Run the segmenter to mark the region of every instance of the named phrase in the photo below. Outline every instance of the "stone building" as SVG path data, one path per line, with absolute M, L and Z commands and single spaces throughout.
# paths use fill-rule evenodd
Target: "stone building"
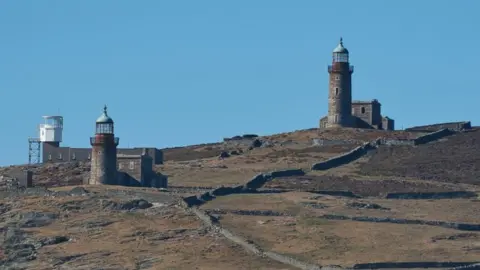
M 39 126 L 39 140 L 41 143 L 42 152 L 41 159 L 43 163 L 53 163 L 79 161 L 90 161 L 92 153 L 91 148 L 76 148 L 61 146 L 63 129 L 63 116 L 43 116 L 45 122 Z M 160 149 L 149 147 L 148 150 L 148 155 L 152 157 L 154 164 L 163 164 L 163 153 Z M 133 148 L 117 148 L 118 153 L 132 155 L 141 155 L 144 148 L 137 147 Z
M 320 128 L 342 127 L 374 129 L 394 130 L 394 120 L 381 115 L 381 104 L 375 99 L 368 101 L 352 101 L 352 74 L 355 68 L 349 62 L 349 51 L 343 45 L 343 41 L 341 38 L 338 46 L 333 50 L 332 57 L 332 65 L 328 65 L 329 80 L 328 115 L 320 119 Z
M 146 148 L 143 153 L 139 155 L 118 154 L 117 157 L 118 173 L 117 180 L 119 185 L 130 186 L 139 186 L 148 187 L 167 188 L 167 177 L 157 172 L 153 171 L 153 162 L 152 157 L 148 155 Z
M 62 162 L 85 161 L 91 161 L 92 148 L 74 148 L 70 147 L 60 146 L 58 142 L 54 143 L 48 142 L 42 142 L 42 162 L 45 163 L 54 162 L 52 163 Z M 117 152 L 120 154 L 133 155 L 140 155 L 144 149 L 148 149 L 148 155 L 152 157 L 154 164 L 163 164 L 163 154 L 162 150 L 156 148 L 150 147 L 137 147 L 133 148 L 117 148 Z

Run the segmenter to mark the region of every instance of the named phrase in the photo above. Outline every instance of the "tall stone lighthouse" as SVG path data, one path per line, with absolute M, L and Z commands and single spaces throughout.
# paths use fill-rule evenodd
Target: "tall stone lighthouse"
M 117 146 L 119 142 L 119 138 L 114 136 L 114 120 L 107 115 L 107 108 L 105 105 L 103 113 L 96 121 L 96 128 L 95 137 L 90 137 L 90 142 L 92 146 L 91 161 L 91 172 L 89 180 L 89 184 L 97 185 L 98 184 L 116 184 L 117 166 Z
M 332 57 L 332 65 L 328 65 L 329 79 L 329 85 L 328 118 L 326 127 L 350 127 L 354 126 L 352 114 L 352 85 L 351 76 L 353 72 L 353 66 L 350 66 L 349 61 L 349 52 L 343 45 L 343 41 L 341 37 L 337 47 L 333 50 Z

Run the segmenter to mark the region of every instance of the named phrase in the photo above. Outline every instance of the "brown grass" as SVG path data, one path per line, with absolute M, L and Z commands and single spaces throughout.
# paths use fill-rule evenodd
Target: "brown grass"
M 478 203 L 468 199 L 431 201 L 421 200 L 417 201 L 411 200 L 400 201 L 373 199 L 356 200 L 327 196 L 318 196 L 314 194 L 302 192 L 290 192 L 279 194 L 261 194 L 235 195 L 219 198 L 204 205 L 202 209 L 245 210 L 269 210 L 287 213 L 294 216 L 288 217 L 269 217 L 236 215 L 230 214 L 222 215 L 220 220 L 221 224 L 266 249 L 295 257 L 299 259 L 323 265 L 332 264 L 351 266 L 356 263 L 382 262 L 391 261 L 395 262 L 422 261 L 474 261 L 480 254 L 476 248 L 475 239 L 480 239 L 480 232 L 465 232 L 432 226 L 342 221 L 334 221 L 318 218 L 325 214 L 336 214 L 352 216 L 362 216 L 385 217 L 461 222 L 480 223 L 478 208 L 473 205 Z M 347 203 L 352 202 L 375 203 L 391 210 L 362 209 L 354 209 L 347 207 Z M 315 202 L 327 207 L 323 209 L 315 209 L 304 206 L 303 202 Z M 462 236 L 454 240 L 447 239 L 458 235 Z
M 347 190 L 363 196 L 372 196 L 364 199 L 350 199 L 312 194 L 304 192 L 291 192 L 279 194 L 248 194 L 220 197 L 202 206 L 201 209 L 250 210 L 269 210 L 288 213 L 292 217 L 268 217 L 223 215 L 220 220 L 223 225 L 259 244 L 264 248 L 322 265 L 335 264 L 350 266 L 355 263 L 394 261 L 473 261 L 480 256 L 478 245 L 479 233 L 471 233 L 470 237 L 458 237 L 454 241 L 447 238 L 464 232 L 431 226 L 409 225 L 345 221 L 329 221 L 317 217 L 324 214 L 356 216 L 388 217 L 473 223 L 480 223 L 478 200 L 387 200 L 380 198 L 389 192 L 422 192 L 464 190 L 479 191 L 479 150 L 480 131 L 455 135 L 438 142 L 416 147 L 386 146 L 352 163 L 326 171 L 312 172 L 308 170 L 313 163 L 325 160 L 354 148 L 358 143 L 341 146 L 312 147 L 312 139 L 371 141 L 380 137 L 403 139 L 412 139 L 422 134 L 402 131 L 391 132 L 372 130 L 340 129 L 319 130 L 311 129 L 262 137 L 276 144 L 272 147 L 257 148 L 222 160 L 217 158 L 221 151 L 235 150 L 237 146 L 228 146 L 220 143 L 165 149 L 165 164 L 154 168 L 169 176 L 169 185 L 182 186 L 214 186 L 243 184 L 259 173 L 288 168 L 302 168 L 307 170 L 307 176 L 276 179 L 265 186 L 270 187 L 306 190 Z M 16 211 L 60 211 L 62 204 L 86 206 L 83 210 L 68 212 L 49 226 L 29 230 L 35 237 L 65 235 L 72 237 L 73 241 L 40 249 L 35 269 L 52 269 L 52 260 L 67 256 L 79 255 L 64 265 L 73 268 L 106 266 L 133 269 L 151 262 L 151 269 L 241 269 L 289 269 L 282 265 L 249 254 L 203 226 L 193 215 L 172 206 L 163 210 L 141 211 L 130 213 L 121 213 L 103 209 L 96 203 L 89 202 L 86 197 L 28 197 L 18 201 Z M 34 170 L 36 183 L 52 186 L 80 183 L 87 169 L 81 166 L 73 168 L 66 166 L 58 169 L 47 165 Z M 139 188 L 109 187 L 86 187 L 101 196 L 108 189 L 120 189 L 144 193 L 144 197 L 157 196 L 155 192 Z M 347 206 L 349 202 L 376 203 L 391 210 L 354 209 Z M 107 221 L 112 223 L 103 227 L 86 227 L 86 222 Z M 305 206 L 306 202 L 323 204 L 327 208 L 317 209 Z M 9 168 L 2 168 L 0 172 L 8 172 Z M 62 187 L 57 190 L 66 190 L 72 187 Z M 172 195 L 170 202 L 179 198 Z
M 176 208 L 165 209 L 155 214 L 147 215 L 141 212 L 113 212 L 89 208 L 65 215 L 46 227 L 26 229 L 34 238 L 63 235 L 69 236 L 72 240 L 69 242 L 41 248 L 34 266 L 28 269 L 52 269 L 52 263 L 66 256 L 79 256 L 62 265 L 77 269 L 83 266 L 91 269 L 98 267 L 119 267 L 116 269 L 136 269 L 141 265 L 152 264 L 148 269 L 278 269 L 292 269 L 282 265 L 246 252 L 241 248 L 232 244 L 215 233 L 205 230 L 202 223 L 193 215 Z M 21 204 L 18 211 L 42 211 L 55 212 L 60 210 L 60 206 L 65 203 L 79 203 L 89 199 L 64 197 L 52 198 L 27 198 Z M 112 222 L 103 227 L 87 227 L 87 222 Z
M 478 155 L 480 148 L 480 130 L 475 130 L 471 132 L 456 134 L 449 137 L 444 140 L 414 147 L 399 146 L 393 147 L 384 146 L 379 148 L 373 156 L 365 163 L 360 166 L 360 173 L 367 175 L 400 176 L 454 183 L 480 184 L 480 155 Z
M 428 226 L 414 225 L 381 224 L 347 221 L 332 221 L 311 217 L 261 217 L 226 215 L 222 219 L 222 224 L 228 228 L 259 244 L 264 248 L 312 262 L 324 265 L 329 264 L 348 266 L 359 263 L 390 261 L 400 262 L 417 261 L 443 261 L 447 260 L 452 261 L 475 261 L 478 257 L 479 253 L 466 251 L 465 247 L 474 247 L 474 243 L 466 239 L 451 241 L 431 241 L 435 237 L 441 235 L 455 235 L 458 231 Z

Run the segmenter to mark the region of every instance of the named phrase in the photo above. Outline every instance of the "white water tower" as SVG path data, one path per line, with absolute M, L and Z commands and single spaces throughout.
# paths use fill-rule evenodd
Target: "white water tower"
M 39 125 L 39 138 L 40 142 L 53 144 L 57 146 L 59 146 L 60 142 L 62 142 L 63 122 L 63 117 L 61 116 L 43 116 L 44 120 L 44 123 Z

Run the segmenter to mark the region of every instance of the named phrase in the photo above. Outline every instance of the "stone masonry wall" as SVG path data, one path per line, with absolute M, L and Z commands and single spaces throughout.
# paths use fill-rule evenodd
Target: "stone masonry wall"
M 99 144 L 92 147 L 91 168 L 91 172 L 90 177 L 88 183 L 93 185 L 98 184 L 116 184 L 117 180 L 117 176 L 116 151 L 116 145 Z
M 208 226 L 212 228 L 226 238 L 231 241 L 242 247 L 246 250 L 258 256 L 267 257 L 271 259 L 294 267 L 299 269 L 306 270 L 317 270 L 338 269 L 342 269 L 338 267 L 334 267 L 314 265 L 306 262 L 300 261 L 294 258 L 274 252 L 270 251 L 264 251 L 259 247 L 246 239 L 245 239 L 240 236 L 236 235 L 227 229 L 222 227 L 215 218 L 209 215 L 205 212 L 197 208 L 188 208 L 188 205 L 184 204 L 183 206 L 190 210 L 201 220 Z
M 313 164 L 311 168 L 313 170 L 326 170 L 346 164 L 351 162 L 361 157 L 366 154 L 369 150 L 373 150 L 377 147 L 371 143 L 365 143 L 364 145 L 357 147 L 349 152 L 329 159 L 325 161 Z
M 455 131 L 448 129 L 442 129 L 435 132 L 430 133 L 419 137 L 415 139 L 414 140 L 414 145 L 426 144 L 427 143 L 438 140 L 447 136 L 449 136 L 455 133 Z
M 442 123 L 430 125 L 418 126 L 413 127 L 405 129 L 407 131 L 433 132 L 436 131 L 443 129 L 449 129 L 457 131 L 471 129 L 471 122 L 469 121 L 462 121 L 460 122 L 456 122 Z

